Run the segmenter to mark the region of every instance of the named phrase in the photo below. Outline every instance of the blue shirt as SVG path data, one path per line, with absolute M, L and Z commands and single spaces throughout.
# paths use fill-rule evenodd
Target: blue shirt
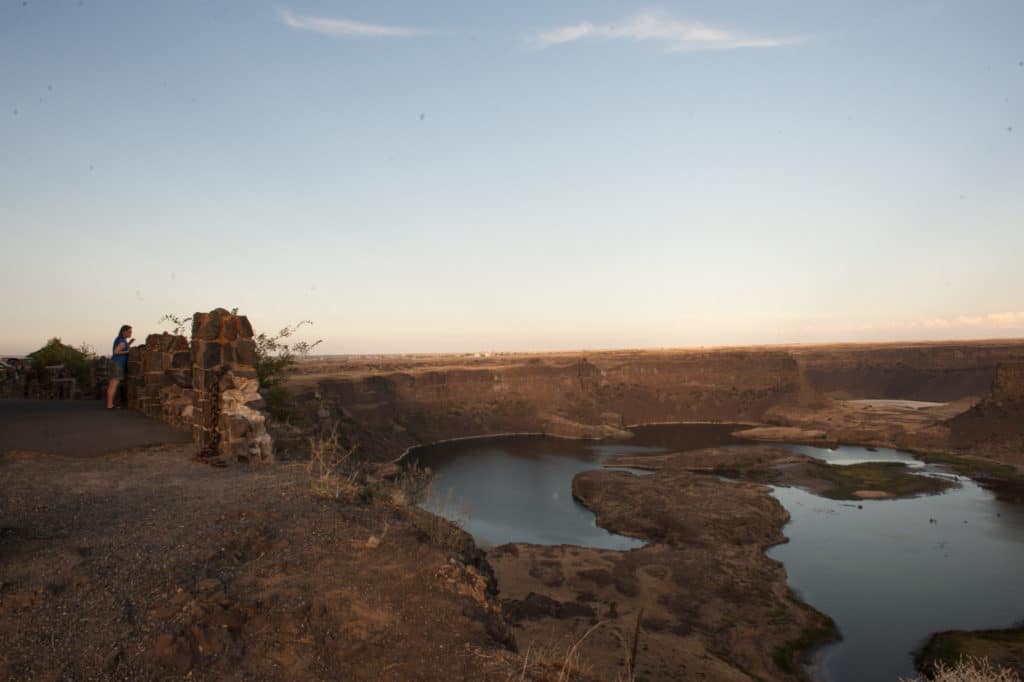
M 112 354 L 111 358 L 113 362 L 117 363 L 126 368 L 128 356 L 127 354 L 114 354 L 119 345 L 123 344 L 127 347 L 130 347 L 126 338 L 119 336 L 114 340 L 112 348 Z

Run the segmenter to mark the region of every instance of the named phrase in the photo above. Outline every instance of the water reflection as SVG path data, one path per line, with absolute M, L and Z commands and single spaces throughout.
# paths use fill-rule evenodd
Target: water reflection
M 466 530 L 482 545 L 495 545 L 513 542 L 540 544 L 569 544 L 606 549 L 627 550 L 642 546 L 642 540 L 611 533 L 596 526 L 594 514 L 572 497 L 572 479 L 578 473 L 599 467 L 611 455 L 662 451 L 657 448 L 628 444 L 609 444 L 538 437 L 516 437 L 465 441 L 423 448 L 414 453 L 415 459 L 432 468 L 436 474 L 431 494 L 424 504 L 425 508 L 449 518 L 462 518 Z
M 841 446 L 834 449 L 803 445 L 781 445 L 794 452 L 816 458 L 831 464 L 842 466 L 872 462 L 901 462 L 912 468 L 924 468 L 926 463 L 915 459 L 910 454 L 896 450 L 885 448 L 874 449 L 857 446 Z
M 834 618 L 845 640 L 825 649 L 818 657 L 817 676 L 824 680 L 893 680 L 914 675 L 912 652 L 934 632 L 950 629 L 975 629 L 1007 627 L 1024 618 L 1024 592 L 1019 591 L 1019 568 L 1024 560 L 1024 511 L 996 500 L 993 495 L 968 479 L 959 478 L 962 487 L 938 495 L 902 500 L 863 501 L 860 508 L 792 488 L 775 488 L 773 492 L 793 517 L 783 530 L 791 542 L 771 549 L 769 555 L 785 563 L 791 587 L 808 603 Z

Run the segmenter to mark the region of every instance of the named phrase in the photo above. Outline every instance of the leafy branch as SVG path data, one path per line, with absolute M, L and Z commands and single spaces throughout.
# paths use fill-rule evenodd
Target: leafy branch
M 321 343 L 322 338 L 313 342 L 299 341 L 292 343 L 284 342 L 304 326 L 314 324 L 309 320 L 304 320 L 280 329 L 276 335 L 272 336 L 262 332 L 255 337 L 257 361 L 256 369 L 261 388 L 271 388 L 286 382 L 285 372 L 308 354 Z

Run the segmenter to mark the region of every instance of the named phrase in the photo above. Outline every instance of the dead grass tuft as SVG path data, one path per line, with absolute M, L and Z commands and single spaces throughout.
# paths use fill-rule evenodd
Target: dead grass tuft
M 450 488 L 443 498 L 435 498 L 432 494 L 432 485 L 428 485 L 421 495 L 425 499 L 435 499 L 432 510 L 415 509 L 411 512 L 414 525 L 423 533 L 430 544 L 452 553 L 461 553 L 470 545 L 471 540 L 465 529 L 470 519 L 470 510 L 464 502 L 457 509 L 453 499 L 453 492 Z
M 390 501 L 396 506 L 405 506 L 420 502 L 429 493 L 431 481 L 433 474 L 429 468 L 423 467 L 417 462 L 413 462 L 401 468 L 401 473 L 395 478 L 389 493 Z
M 348 502 L 354 502 L 362 497 L 364 487 L 360 482 L 363 477 L 362 466 L 352 457 L 357 447 L 347 448 L 342 445 L 336 425 L 328 431 L 310 439 L 310 459 L 307 466 L 313 492 L 318 495 Z
M 581 650 L 583 643 L 598 629 L 607 625 L 607 621 L 599 621 L 577 638 L 560 642 L 534 643 L 519 655 L 506 651 L 486 651 L 478 649 L 473 654 L 491 662 L 490 670 L 511 682 L 608 682 L 608 678 L 598 673 L 585 659 Z M 636 682 L 635 668 L 636 654 L 631 652 L 637 645 L 640 630 L 639 623 L 641 617 L 638 613 L 637 624 L 630 638 L 617 634 L 624 647 L 627 658 L 627 669 L 615 678 L 615 682 Z
M 994 665 L 985 657 L 961 656 L 955 664 L 948 664 L 942 661 L 937 661 L 934 665 L 934 671 L 931 678 L 932 682 L 1021 682 L 1021 677 L 1011 669 Z M 908 680 L 902 677 L 900 682 L 927 682 L 928 678 L 921 675 Z

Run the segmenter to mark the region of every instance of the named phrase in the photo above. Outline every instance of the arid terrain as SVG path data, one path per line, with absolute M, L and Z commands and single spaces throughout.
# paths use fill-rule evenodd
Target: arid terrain
M 785 568 L 763 552 L 783 539 L 787 514 L 763 484 L 797 485 L 840 500 L 927 494 L 948 483 L 923 484 L 900 466 L 832 467 L 772 446 L 771 442 L 852 443 L 908 449 L 974 476 L 1008 500 L 1021 501 L 1024 431 L 1023 341 L 974 343 L 459 356 L 389 357 L 308 361 L 291 376 L 292 418 L 272 429 L 284 455 L 275 464 L 213 468 L 195 461 L 189 444 L 71 453 L 57 417 L 43 420 L 36 443 L 0 436 L 0 673 L 15 679 L 553 679 L 569 671 L 574 679 L 795 679 L 805 675 L 800 663 L 812 648 L 837 636 L 829 619 L 798 601 L 786 585 Z M 564 546 L 505 545 L 482 552 L 441 520 L 416 508 L 402 472 L 392 462 L 410 447 L 450 438 L 516 432 L 592 437 L 625 437 L 632 423 L 712 421 L 733 423 L 738 437 L 765 444 L 740 451 L 699 445 L 668 454 L 621 457 L 614 463 L 654 470 L 650 477 L 595 470 L 576 476 L 572 492 L 608 530 L 649 540 L 639 551 L 619 552 Z M 307 467 L 309 437 L 334 427 L 358 455 L 338 472 L 345 484 L 314 493 Z M 987 655 L 1012 664 L 1016 640 L 978 637 Z
M 505 679 L 503 661 L 509 655 L 505 626 L 488 600 L 488 577 L 474 568 L 473 557 L 433 547 L 405 510 L 384 503 L 346 504 L 311 494 L 309 478 L 301 464 L 264 469 L 216 469 L 192 460 L 191 446 L 173 446 L 85 458 L 27 452 L 7 452 L 0 461 L 3 500 L 0 504 L 0 676 L 4 679 L 442 679 Z

